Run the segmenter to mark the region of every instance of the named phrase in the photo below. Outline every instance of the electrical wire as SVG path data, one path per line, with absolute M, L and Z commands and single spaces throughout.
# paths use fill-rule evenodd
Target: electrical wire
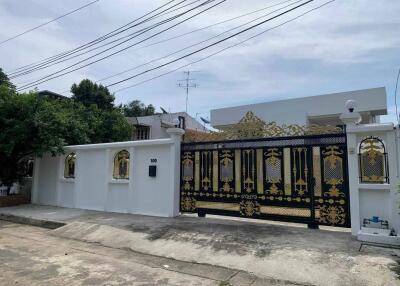
M 93 51 L 109 45 L 124 39 L 131 36 L 130 40 L 139 36 L 145 32 L 147 32 L 159 26 L 164 23 L 169 22 L 164 20 L 161 24 L 160 22 L 152 25 L 154 26 L 143 28 L 139 30 L 132 33 L 111 41 L 78 54 L 73 54 L 83 50 L 84 50 L 90 47 L 99 44 L 97 43 L 92 44 L 84 48 L 78 50 L 70 54 L 72 56 L 64 55 L 58 58 L 52 59 L 48 61 L 39 64 L 33 67 L 29 67 L 26 69 L 10 75 L 10 78 L 17 77 L 32 73 L 32 72 L 40 70 L 62 63 L 89 53 Z M 183 6 L 170 11 L 164 12 L 163 14 L 155 16 L 151 19 L 147 20 L 146 18 L 146 22 L 165 15 L 193 4 L 202 0 L 196 0 L 192 2 Z M 144 21 L 134 26 L 141 25 Z
M 141 47 L 137 49 L 131 50 L 134 51 L 141 50 L 141 49 L 149 47 L 156 45 L 182 37 L 200 31 L 225 23 L 256 13 L 290 2 L 292 2 L 295 0 L 286 0 L 281 2 L 280 2 L 273 5 L 267 6 L 263 8 L 252 11 L 235 17 L 219 22 L 190 31 L 170 38 L 166 39 L 147 45 Z M 173 54 L 168 55 L 151 61 L 131 68 L 122 71 L 105 77 L 98 80 L 95 82 L 100 82 L 116 77 L 125 73 L 136 69 L 140 67 L 167 57 Z M 246 24 L 244 24 L 243 24 L 212 37 L 207 39 L 206 41 L 210 40 L 221 35 Z M 190 47 L 195 46 L 191 45 L 177 52 L 181 51 Z M 246 23 L 247 24 L 251 22 L 255 21 L 261 17 Z M 195 45 L 197 45 L 204 42 L 203 40 Z M 293 3 L 301 2 L 303 0 L 300 0 Z M 269 15 L 267 14 L 262 17 Z
M 336 0 L 331 0 L 321 5 L 311 9 L 291 19 L 285 21 L 278 25 L 274 26 L 254 35 L 239 42 L 235 44 L 219 50 L 204 57 L 186 64 L 179 67 L 146 80 L 141 81 L 133 85 L 121 88 L 113 91 L 114 94 L 143 84 L 162 77 L 175 72 L 181 69 L 189 66 L 203 61 L 221 53 L 227 50 L 240 45 L 264 34 L 267 32 L 275 29 L 285 25 L 302 17 L 335 1 Z M 112 85 L 108 85 L 105 87 L 109 87 Z
M 177 18 L 175 15 L 174 17 L 154 24 L 151 26 L 141 29 L 130 34 L 111 41 L 78 54 L 73 54 L 70 56 L 65 56 L 58 60 L 56 59 L 38 66 L 25 71 L 10 77 L 10 79 L 16 78 L 18 77 L 51 67 L 70 60 L 78 57 L 114 43 L 127 38 L 129 36 L 131 37 L 127 40 L 118 44 L 122 44 L 131 40 L 155 28 L 171 21 Z M 166 14 L 171 12 L 169 10 Z M 181 17 L 181 14 L 177 15 Z M 193 1 L 198 2 L 199 0 Z M 116 45 L 111 48 L 118 46 Z
M 154 19 L 187 6 L 187 5 L 180 7 L 171 11 L 167 11 L 179 5 L 188 0 L 183 0 L 176 4 L 156 14 L 131 26 L 132 22 L 136 22 L 141 19 L 147 16 L 157 10 L 176 0 L 172 0 L 160 7 L 144 15 L 129 23 L 124 25 L 113 31 L 86 44 L 80 46 L 76 48 L 59 54 L 45 59 L 41 61 L 19 68 L 13 72 L 9 72 L 8 74 L 10 78 L 15 77 L 29 73 L 32 71 L 50 64 L 53 62 L 66 57 L 91 47 L 99 43 L 124 32 L 128 30 L 150 21 Z M 197 2 L 201 0 L 196 0 L 193 2 Z M 126 28 L 124 27 L 129 26 Z
M 58 20 L 72 14 L 81 10 L 100 1 L 101 0 L 96 0 L 89 3 L 71 11 L 56 18 L 29 29 L 19 34 L 13 36 L 7 39 L 0 42 L 0 45 L 4 45 L 3 44 L 19 37 L 33 31 L 42 27 Z
M 268 19 L 262 21 L 258 23 L 240 31 L 222 39 L 204 47 L 175 59 L 163 64 L 153 68 L 147 70 L 132 76 L 116 82 L 108 85 L 106 86 L 109 87 L 116 85 L 152 71 L 171 64 L 198 53 L 209 48 L 219 44 L 239 35 L 244 33 L 257 27 L 275 19 L 310 3 L 316 0 L 309 0 L 307 1 L 283 12 Z
M 23 66 L 7 72 L 10 75 L 15 71 L 19 70 L 35 65 L 44 61 L 59 57 L 83 48 L 91 44 L 96 43 L 105 39 L 113 36 L 117 33 L 121 32 L 120 30 L 125 28 L 142 19 L 167 6 L 177 0 L 171 0 L 166 3 L 156 8 L 137 18 L 115 29 L 110 32 L 95 39 L 87 43 L 81 45 L 73 49 L 66 51 L 60 53 L 50 57 L 48 57 L 39 61 Z M 165 11 L 177 5 L 186 1 L 188 0 L 183 0 L 181 1 L 175 5 L 166 9 Z
M 64 73 L 58 74 L 82 62 L 88 60 L 86 59 L 81 61 L 75 64 L 58 71 L 42 78 L 38 80 L 27 84 L 19 88 L 18 87 L 18 91 L 26 89 L 48 81 L 57 78 L 88 66 L 101 61 L 115 55 L 120 53 L 134 46 L 150 39 L 175 27 L 213 8 L 227 1 L 228 0 L 221 0 L 215 4 L 189 17 L 167 28 L 148 37 L 140 41 L 126 47 L 110 54 L 101 58 L 91 62 L 69 71 Z M 97 56 L 98 54 L 95 55 L 88 58 L 88 59 Z M 211 3 L 216 0 L 206 1 Z M 57 76 L 52 76 L 57 74 Z M 110 50 L 110 48 L 106 50 Z M 194 8 L 190 9 L 193 10 Z
M 67 69 L 84 62 L 99 55 L 111 50 L 140 36 L 151 30 L 163 25 L 176 19 L 190 12 L 210 3 L 217 0 L 207 0 L 201 4 L 188 10 L 184 12 L 163 20 L 149 27 L 147 27 L 141 30 L 137 33 L 134 33 L 134 35 L 123 41 L 108 48 L 88 57 L 62 69 L 63 70 Z M 31 73 L 29 70 L 18 75 L 15 75 L 10 77 L 11 79 L 15 78 Z M 55 65 L 59 63 L 57 62 L 46 67 L 50 67 Z M 38 70 L 42 69 L 41 68 L 37 68 L 32 71 Z

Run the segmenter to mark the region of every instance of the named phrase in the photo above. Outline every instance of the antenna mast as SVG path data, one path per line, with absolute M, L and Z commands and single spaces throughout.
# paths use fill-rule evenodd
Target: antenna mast
M 190 78 L 191 73 L 197 72 L 198 71 L 193 71 L 187 70 L 189 71 L 184 71 L 184 73 L 186 76 L 186 78 L 178 81 L 178 87 L 185 89 L 186 95 L 186 108 L 185 110 L 187 114 L 188 110 L 188 104 L 189 92 L 191 88 L 197 88 L 199 85 L 196 83 L 192 81 L 196 80 L 194 78 Z

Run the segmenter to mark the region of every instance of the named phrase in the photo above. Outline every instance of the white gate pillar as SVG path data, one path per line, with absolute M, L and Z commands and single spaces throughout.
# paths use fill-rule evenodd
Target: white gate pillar
M 181 145 L 182 137 L 185 132 L 183 129 L 177 128 L 170 128 L 166 131 L 171 137 L 174 141 L 174 144 L 172 144 L 170 149 L 171 155 L 170 157 L 171 159 L 170 165 L 172 176 L 170 184 L 171 184 L 170 188 L 174 191 L 172 198 L 171 196 L 172 201 L 170 202 L 173 207 L 171 216 L 175 216 L 179 215 L 180 189 L 180 161 Z
M 352 129 L 361 121 L 361 116 L 358 112 L 354 112 L 354 109 L 357 103 L 353 100 L 348 100 L 345 105 L 348 112 L 341 114 L 340 118 L 346 126 L 347 146 L 348 174 L 350 205 L 351 229 L 352 235 L 355 237 L 360 229 L 360 213 L 359 192 L 358 185 L 359 179 L 358 166 L 357 143 L 357 135 L 348 131 Z
M 398 192 L 398 146 L 393 123 L 377 124 L 357 124 L 361 121 L 359 114 L 352 112 L 348 107 L 349 111 L 341 115 L 341 119 L 346 125 L 348 160 L 348 167 L 350 204 L 351 226 L 352 235 L 357 237 L 359 240 L 391 244 L 400 244 L 400 237 L 389 235 L 390 229 L 398 233 L 400 232 L 400 224 Z M 388 162 L 386 172 L 389 176 L 389 180 L 380 182 L 362 182 L 360 179 L 359 150 L 359 146 L 362 141 L 370 137 L 376 137 L 383 142 L 387 155 Z M 389 230 L 379 230 L 372 225 L 362 228 L 363 219 L 370 219 L 376 217 L 389 222 Z M 352 102 L 353 106 L 356 104 Z
M 357 144 L 357 137 L 355 133 L 351 133 L 347 132 L 347 149 L 348 171 L 349 192 L 350 200 L 350 207 L 351 227 L 352 235 L 355 237 L 360 229 L 361 223 L 360 212 L 359 191 L 358 187 L 359 179 L 358 163 Z M 348 126 L 347 129 L 351 129 Z

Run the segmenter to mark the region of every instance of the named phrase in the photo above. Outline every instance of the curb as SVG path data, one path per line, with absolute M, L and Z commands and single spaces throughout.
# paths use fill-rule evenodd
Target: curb
M 1 214 L 0 212 L 0 220 L 16 223 L 29 225 L 39 227 L 50 229 L 56 229 L 60 227 L 64 226 L 67 224 L 61 222 L 53 221 L 38 219 L 31 218 L 8 214 Z

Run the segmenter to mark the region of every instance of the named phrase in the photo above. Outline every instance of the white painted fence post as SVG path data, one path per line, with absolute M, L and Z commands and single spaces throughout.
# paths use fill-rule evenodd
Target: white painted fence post
M 179 199 L 180 189 L 180 161 L 181 145 L 182 137 L 185 132 L 183 129 L 177 128 L 170 128 L 166 131 L 171 137 L 174 141 L 174 143 L 171 147 L 171 154 L 170 156 L 171 160 L 170 164 L 171 172 L 171 176 L 170 189 L 173 190 L 173 195 L 171 198 L 171 216 L 175 216 L 179 215 L 179 203 L 180 197 Z
M 351 133 L 347 132 L 347 149 L 348 171 L 349 192 L 350 202 L 351 230 L 353 236 L 357 236 L 357 234 L 360 229 L 360 215 L 359 192 L 358 184 L 359 180 L 358 162 L 357 147 L 357 137 L 355 133 Z M 346 102 L 346 106 L 347 112 L 341 114 L 340 118 L 345 125 L 347 130 L 355 127 L 361 120 L 361 116 L 358 112 L 354 112 L 355 102 L 351 100 Z
M 32 204 L 36 204 L 38 203 L 39 189 L 38 190 L 39 186 L 40 170 L 40 164 L 41 158 L 37 157 L 36 157 L 34 161 L 34 166 L 33 179 L 31 193 L 31 202 Z

